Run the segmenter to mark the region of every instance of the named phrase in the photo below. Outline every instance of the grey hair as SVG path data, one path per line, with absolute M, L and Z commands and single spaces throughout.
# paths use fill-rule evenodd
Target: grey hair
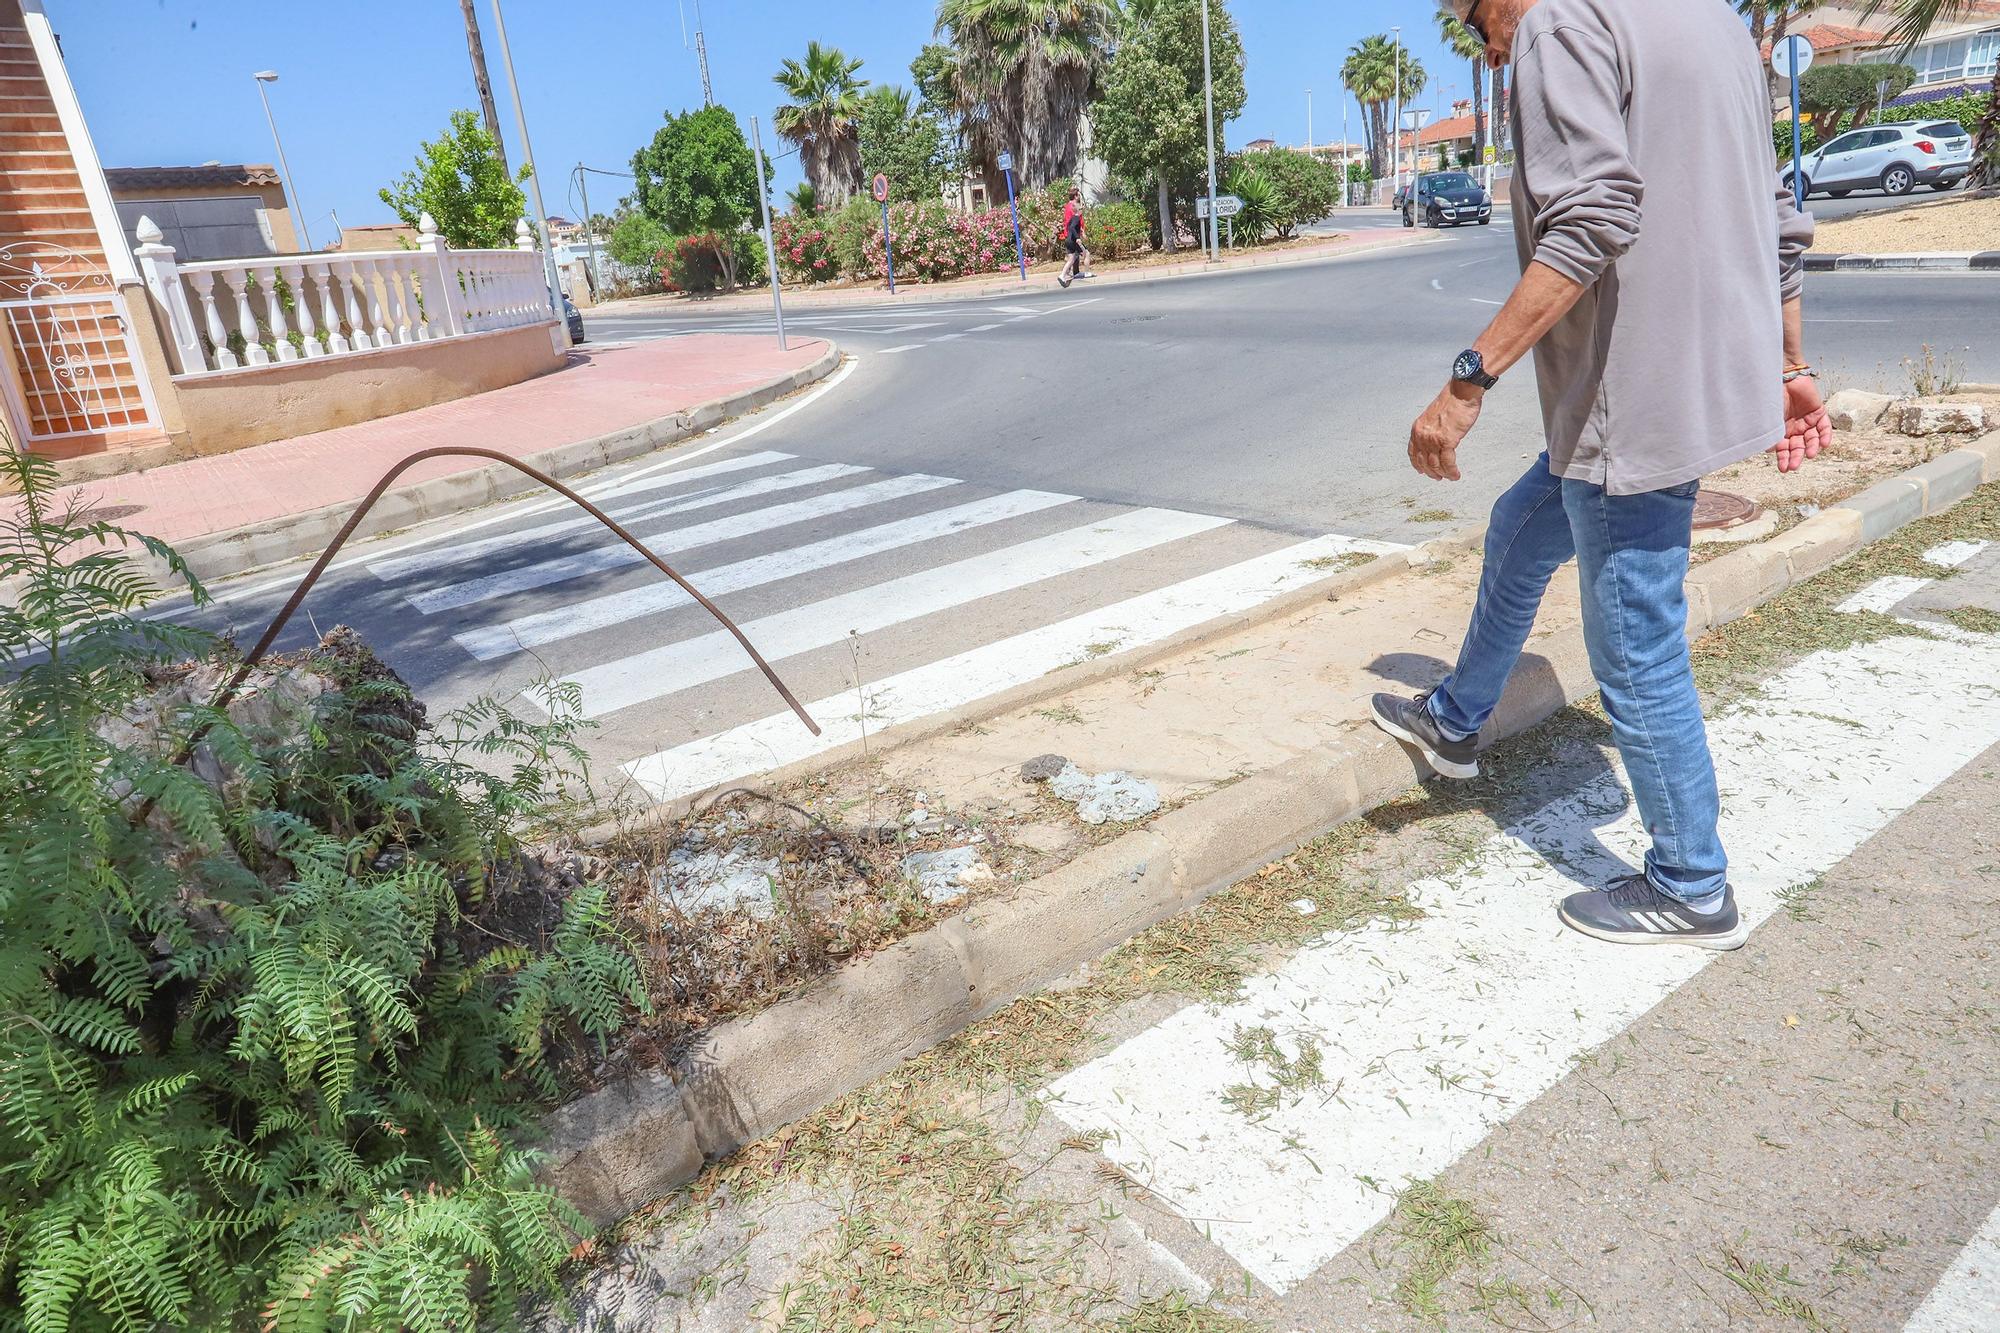
M 1438 0 L 1438 6 L 1439 10 L 1452 16 L 1462 22 L 1470 12 L 1473 7 L 1473 0 Z

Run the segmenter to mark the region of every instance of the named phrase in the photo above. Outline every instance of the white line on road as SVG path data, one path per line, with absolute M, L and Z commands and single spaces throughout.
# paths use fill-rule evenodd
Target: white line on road
M 816 571 L 1073 502 L 1079 497 L 1023 489 L 863 529 L 786 550 L 775 551 L 688 576 L 692 584 L 712 598 Z M 694 602 L 678 585 L 664 581 L 636 589 L 626 590 L 455 635 L 456 641 L 476 658 L 485 660 L 620 624 Z
M 939 335 L 928 341 L 934 343 L 948 341 L 960 338 L 964 336 L 963 332 L 955 332 L 946 334 Z
M 1467 298 L 1476 303 L 1497 307 L 1504 305 L 1504 302 L 1497 300 L 1491 300 L 1483 298 Z
M 788 711 L 627 763 L 622 767 L 657 800 L 666 801 L 703 791 L 720 783 L 810 757 L 890 727 L 953 709 L 1042 677 L 1052 670 L 1102 653 L 1109 642 L 1119 651 L 1151 645 L 1183 630 L 1247 609 L 1325 576 L 1321 561 L 1357 551 L 1381 554 L 1405 548 L 1392 544 L 1327 535 L 869 683 L 857 711 L 857 692 L 852 690 L 816 701 L 807 710 L 826 730 L 816 739 Z
M 772 661 L 842 642 L 850 633 L 867 634 L 1231 524 L 1227 518 L 1160 509 L 1141 509 L 780 612 L 740 626 L 744 634 Z M 717 631 L 572 673 L 563 679 L 581 687 L 583 715 L 594 718 L 752 668 L 738 641 L 725 631 Z
M 437 547 L 424 552 L 369 564 L 370 573 L 383 581 L 401 581 L 439 569 L 464 564 L 497 554 L 520 552 L 533 544 L 574 532 L 587 532 L 611 538 L 594 517 L 585 514 L 469 542 Z M 687 497 L 675 497 L 606 509 L 611 516 L 627 526 L 675 514 L 841 479 L 869 471 L 857 465 L 828 464 L 762 477 Z M 648 488 L 677 484 L 687 473 L 648 482 Z
M 1903 1333 L 1988 1333 L 2000 1324 L 2000 1209 L 1996 1209 L 1962 1250 L 1905 1327 Z
M 999 328 L 1005 321 L 1001 321 L 972 327 L 965 332 L 970 333 L 975 333 L 993 330 Z
M 1397 1186 L 1441 1172 L 1568 1073 L 1575 1058 L 1610 1039 L 1701 970 L 1713 956 L 1689 947 L 1639 949 L 1602 944 L 1562 928 L 1552 910 L 1563 895 L 1630 870 L 1648 842 L 1616 772 L 1597 778 L 1490 841 L 1463 872 L 1410 886 L 1421 920 L 1327 937 L 1248 985 L 1236 1002 L 1185 1009 L 1052 1085 L 1053 1111 L 1078 1130 L 1109 1132 L 1105 1154 L 1183 1214 L 1205 1218 L 1204 1231 L 1252 1273 L 1282 1294 L 1389 1215 Z M 1709 724 L 1739 909 L 1752 929 L 1773 915 L 1782 892 L 1822 874 L 2000 738 L 2000 636 L 1961 634 L 1945 640 L 1897 636 L 1809 656 Z M 1290 1056 L 1307 1037 L 1319 1045 L 1328 1093 L 1308 1093 L 1252 1124 L 1223 1103 L 1229 1086 L 1257 1077 L 1229 1055 L 1233 1034 L 1245 1027 L 1273 1027 Z
M 1433 290 L 1439 291 L 1443 291 L 1441 280 L 1434 277 L 1431 281 L 1431 286 Z
M 821 494 L 775 507 L 738 514 L 677 531 L 655 534 L 644 539 L 653 552 L 661 555 L 766 532 L 775 527 L 836 514 L 961 483 L 952 478 L 910 474 L 848 489 Z M 409 596 L 408 601 L 426 615 L 595 573 L 646 562 L 644 555 L 614 539 L 613 543 L 577 555 L 546 560 Z
M 895 354 L 918 349 L 927 344 L 913 343 L 883 349 L 877 354 L 886 355 Z
M 1834 608 L 1837 612 L 1846 613 L 1872 612 L 1887 614 L 1902 601 L 1930 584 L 1933 580 L 1926 578 L 1896 575 L 1880 578 L 1862 587 Z
M 1933 547 L 1922 553 L 1922 559 L 1928 563 L 1948 568 L 1961 566 L 1987 549 L 1992 544 L 1983 540 L 1954 540 Z

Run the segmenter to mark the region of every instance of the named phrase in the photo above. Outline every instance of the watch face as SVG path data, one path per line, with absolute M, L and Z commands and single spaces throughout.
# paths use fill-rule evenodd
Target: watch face
M 1468 350 L 1459 355 L 1454 364 L 1453 376 L 1460 380 L 1470 380 L 1483 372 L 1483 360 L 1476 351 Z

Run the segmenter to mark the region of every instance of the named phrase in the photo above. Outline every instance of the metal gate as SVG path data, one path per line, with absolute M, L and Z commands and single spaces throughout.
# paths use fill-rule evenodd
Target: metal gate
M 128 307 L 103 266 L 91 257 L 61 246 L 23 241 L 0 249 L 0 308 L 12 373 L 4 376 L 8 402 L 25 445 L 144 430 L 156 425 L 151 392 L 129 338 Z

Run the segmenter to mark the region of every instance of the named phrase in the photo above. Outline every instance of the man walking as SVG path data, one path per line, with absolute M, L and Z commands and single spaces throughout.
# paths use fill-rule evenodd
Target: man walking
M 1651 843 L 1643 873 L 1563 900 L 1561 920 L 1598 939 L 1733 949 L 1745 941 L 1718 832 L 1720 800 L 1688 654 L 1684 587 L 1696 494 L 1703 474 L 1767 450 L 1790 472 L 1830 442 L 1830 425 L 1802 349 L 1802 257 L 1813 228 L 1777 183 L 1770 142 L 1771 107 L 1759 54 L 1731 5 L 1704 0 L 1441 0 L 1486 43 L 1490 61 L 1515 65 L 1513 214 L 1523 278 L 1410 433 L 1409 460 L 1427 478 L 1458 481 L 1456 452 L 1478 419 L 1484 396 L 1533 349 L 1548 450 L 1493 507 L 1477 604 L 1455 669 L 1438 687 L 1414 699 L 1378 694 L 1372 703 L 1378 726 L 1420 750 L 1441 775 L 1476 777 L 1475 738 L 1498 703 L 1555 569 L 1576 557 L 1591 665 Z
M 1066 289 L 1075 278 L 1093 278 L 1095 274 L 1087 271 L 1088 253 L 1083 244 L 1083 213 L 1079 187 L 1071 186 L 1063 212 L 1061 225 L 1066 253 L 1064 266 L 1058 277 L 1059 285 Z

